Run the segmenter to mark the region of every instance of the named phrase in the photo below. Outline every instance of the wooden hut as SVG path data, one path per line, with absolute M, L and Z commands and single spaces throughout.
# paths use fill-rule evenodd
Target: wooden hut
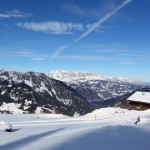
M 146 109 L 150 109 L 150 92 L 138 91 L 135 92 L 135 93 L 130 96 L 127 100 L 127 103 L 128 107 L 142 110 Z

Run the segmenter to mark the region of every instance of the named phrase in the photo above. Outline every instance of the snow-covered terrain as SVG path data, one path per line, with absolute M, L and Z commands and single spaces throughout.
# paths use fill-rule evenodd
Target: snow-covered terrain
M 31 72 L 22 73 L 14 71 L 10 71 L 0 70 L 0 113 L 16 113 L 14 114 L 22 113 L 33 113 L 36 111 L 37 107 L 41 107 L 42 111 L 46 113 L 59 113 L 67 115 L 73 115 L 76 113 L 84 115 L 85 114 L 92 111 L 93 110 L 93 106 L 81 95 L 77 93 L 77 91 L 72 88 L 68 86 L 64 83 L 51 78 L 47 76 L 43 73 Z
M 29 150 L 33 149 L 40 150 L 101 150 L 99 149 L 106 150 L 150 150 L 150 110 L 144 111 L 131 111 L 123 109 L 117 108 L 105 108 L 103 109 L 95 110 L 95 111 L 84 116 L 67 117 L 62 115 L 38 114 L 26 114 L 0 115 L 0 120 L 4 120 L 10 122 L 13 127 L 13 132 L 6 132 L 2 130 L 0 132 L 1 137 L 0 142 L 0 150 Z M 135 122 L 139 116 L 141 121 L 136 125 Z
M 138 89 L 140 89 L 149 85 L 146 85 L 140 81 L 138 80 L 121 77 L 107 77 L 98 75 L 98 74 L 86 72 L 73 71 L 61 70 L 55 70 L 57 71 L 52 71 L 47 74 L 48 76 L 61 81 L 65 82 L 65 83 L 73 88 L 78 91 L 78 93 L 82 95 L 84 97 L 90 102 L 95 103 L 109 99 L 124 95 L 128 93 L 130 93 Z
M 116 82 L 120 82 L 134 84 L 140 85 L 143 84 L 142 82 L 136 79 L 134 79 L 123 77 L 108 77 L 99 75 L 95 73 L 81 71 L 77 71 L 61 70 L 57 70 L 53 71 L 50 71 L 47 75 L 55 79 L 60 80 L 66 82 L 70 82 L 68 83 L 77 81 L 79 82 L 83 82 L 91 80 L 102 80 Z

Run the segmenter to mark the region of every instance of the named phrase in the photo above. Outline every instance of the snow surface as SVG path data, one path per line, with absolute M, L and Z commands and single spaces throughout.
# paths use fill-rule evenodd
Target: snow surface
M 5 120 L 11 122 L 13 128 L 13 132 L 6 132 L 0 131 L 1 138 L 0 141 L 0 150 L 29 150 L 33 149 L 40 150 L 100 150 L 150 150 L 150 110 L 144 111 L 131 111 L 123 109 L 117 108 L 106 108 L 102 109 L 98 109 L 91 113 L 84 116 L 72 117 L 68 117 L 63 115 L 51 114 L 22 114 L 0 115 L 0 120 Z M 134 123 L 137 119 L 138 116 L 140 116 L 140 121 L 136 126 Z
M 138 91 L 136 92 L 127 99 L 128 100 L 132 101 L 141 102 L 149 103 L 150 105 L 150 92 L 142 92 Z

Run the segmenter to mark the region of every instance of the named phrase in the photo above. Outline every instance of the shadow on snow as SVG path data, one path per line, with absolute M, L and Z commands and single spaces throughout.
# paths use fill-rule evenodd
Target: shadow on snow
M 108 127 L 102 128 L 81 136 L 71 139 L 65 143 L 62 144 L 51 149 L 52 150 L 96 150 L 101 150 L 99 149 L 106 150 L 150 150 L 150 133 L 140 129 L 140 128 L 125 126 L 110 126 Z
M 6 144 L 0 146 L 0 150 L 9 150 L 11 148 L 13 150 L 14 150 L 21 147 L 22 146 L 24 146 L 33 142 L 42 138 L 46 136 L 48 136 L 52 134 L 61 130 L 66 129 L 64 128 L 66 127 L 55 130 L 42 133 L 29 136 L 13 142 Z

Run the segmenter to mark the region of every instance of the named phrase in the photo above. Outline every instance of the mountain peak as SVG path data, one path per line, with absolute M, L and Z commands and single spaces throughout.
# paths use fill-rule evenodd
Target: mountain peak
M 58 81 L 47 76 L 43 73 L 32 72 L 32 71 L 24 73 L 20 73 L 12 71 L 7 71 L 1 70 L 0 73 L 0 112 L 4 112 L 8 110 L 9 113 L 13 113 L 17 110 L 13 107 L 23 110 L 21 111 L 27 113 L 31 113 L 35 112 L 36 108 L 39 107 L 44 111 L 42 112 L 51 113 L 61 113 L 69 115 L 73 115 L 76 113 L 80 114 L 84 114 L 93 110 L 93 105 L 89 102 L 81 95 L 75 90 L 64 83 L 60 81 Z M 3 108 L 7 108 L 5 109 L 3 111 Z
M 92 80 L 102 80 L 106 79 L 104 77 L 99 75 L 95 73 L 88 72 L 82 71 L 78 71 L 62 70 L 55 70 L 57 71 L 52 71 L 47 74 L 48 76 L 54 78 L 58 80 L 61 80 L 67 82 L 75 81 L 79 81 L 83 82 L 81 81 Z
M 62 70 L 54 70 L 56 71 L 51 71 L 47 74 L 48 76 L 53 78 L 59 80 L 66 82 L 75 82 L 73 81 L 83 82 L 93 80 L 102 80 L 116 82 L 120 82 L 134 84 L 140 85 L 143 84 L 141 81 L 134 79 L 132 79 L 124 77 L 110 77 L 102 76 L 98 74 L 89 72 L 82 71 L 78 71 Z

